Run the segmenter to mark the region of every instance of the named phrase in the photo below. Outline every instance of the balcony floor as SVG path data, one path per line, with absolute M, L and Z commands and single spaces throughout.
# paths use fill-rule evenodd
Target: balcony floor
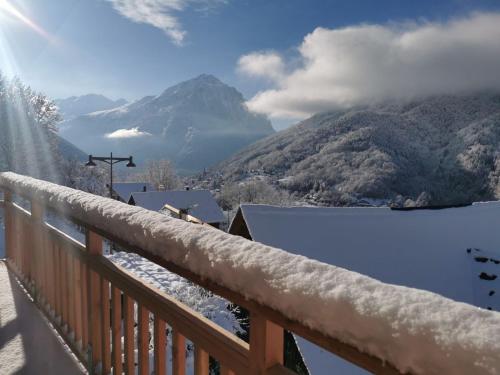
M 13 275 L 9 272 L 4 261 L 0 261 L 0 374 L 80 374 L 84 373 L 82 368 L 74 357 L 65 349 L 61 340 L 56 336 L 54 331 L 37 307 L 20 286 Z

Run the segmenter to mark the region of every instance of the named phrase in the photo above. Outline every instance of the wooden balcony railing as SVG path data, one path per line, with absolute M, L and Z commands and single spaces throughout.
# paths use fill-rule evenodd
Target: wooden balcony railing
M 164 258 L 141 246 L 148 238 L 124 239 L 119 235 L 128 228 L 105 229 L 100 223 L 98 212 L 86 216 L 80 213 L 90 208 L 80 202 L 64 201 L 52 191 L 54 186 L 32 179 L 22 184 L 19 176 L 9 173 L 0 177 L 0 187 L 4 193 L 6 252 L 9 265 L 75 354 L 91 373 L 114 374 L 135 374 L 137 365 L 139 374 L 165 375 L 171 358 L 173 375 L 183 375 L 186 370 L 186 339 L 194 344 L 194 369 L 196 375 L 209 374 L 209 356 L 220 363 L 220 374 L 291 374 L 283 365 L 283 330 L 286 329 L 373 373 L 394 374 L 399 373 L 391 363 L 362 352 L 352 346 L 289 317 L 287 313 L 261 303 L 172 261 Z M 102 254 L 104 237 L 129 250 L 135 252 L 250 311 L 250 343 L 246 343 L 180 302 L 160 291 L 109 260 Z M 86 240 L 83 244 L 44 221 L 45 210 L 50 210 L 86 229 Z M 14 195 L 31 201 L 31 210 L 26 210 L 14 202 Z M 149 337 L 153 337 L 154 368 L 149 368 Z M 167 353 L 167 326 L 171 331 L 171 353 Z M 91 199 L 105 199 L 76 191 L 73 193 Z M 63 188 L 67 197 L 71 197 L 72 189 Z M 150 329 L 150 319 L 155 322 Z M 137 364 L 134 357 L 137 352 Z

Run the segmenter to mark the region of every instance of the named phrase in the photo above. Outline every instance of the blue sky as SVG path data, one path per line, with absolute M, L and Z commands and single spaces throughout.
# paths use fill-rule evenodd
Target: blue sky
M 289 68 L 297 58 L 297 49 L 308 35 L 318 28 L 333 29 L 362 24 L 388 25 L 409 22 L 424 23 L 428 22 L 445 23 L 454 18 L 466 17 L 474 12 L 496 12 L 500 10 L 500 1 L 472 0 L 425 1 L 395 0 L 322 1 L 302 0 L 164 0 L 184 7 L 179 11 L 170 11 L 168 15 L 175 18 L 177 28 L 185 32 L 181 45 L 159 28 L 147 23 L 137 23 L 119 13 L 108 0 L 52 0 L 48 1 L 30 0 L 8 2 L 46 31 L 49 38 L 42 36 L 0 7 L 0 34 L 1 54 L 0 69 L 5 72 L 16 73 L 27 83 L 53 97 L 64 97 L 89 93 L 101 93 L 112 98 L 124 97 L 129 100 L 160 92 L 168 86 L 203 73 L 212 73 L 227 83 L 236 87 L 249 99 L 259 91 L 273 86 L 273 82 L 257 75 L 242 74 L 238 67 L 240 56 L 260 51 L 277 51 Z M 115 0 L 116 3 L 140 3 L 140 0 Z

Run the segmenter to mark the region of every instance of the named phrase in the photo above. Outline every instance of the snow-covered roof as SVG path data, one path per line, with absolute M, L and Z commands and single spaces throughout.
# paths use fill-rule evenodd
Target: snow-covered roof
M 154 211 L 159 211 L 166 205 L 179 210 L 188 210 L 189 215 L 196 218 L 205 223 L 219 223 L 224 221 L 223 213 L 209 190 L 172 190 L 170 191 L 135 193 L 131 194 L 129 202 L 141 207 Z
M 357 208 L 279 207 L 263 205 L 241 205 L 241 211 L 250 234 L 253 240 L 367 275 L 384 282 L 428 290 L 456 300 L 500 311 L 500 265 L 496 262 L 500 257 L 500 202 L 487 202 L 465 207 L 430 210 L 399 211 L 388 208 Z M 328 369 L 324 362 L 317 360 L 322 357 L 327 361 L 336 359 L 328 354 L 321 356 L 320 349 L 298 337 L 299 346 L 313 374 L 322 374 L 321 368 Z M 486 280 L 484 275 L 499 276 L 494 280 Z
M 137 247 L 203 279 L 239 294 L 250 300 L 275 310 L 286 318 L 299 322 L 313 331 L 356 348 L 361 352 L 373 355 L 391 364 L 403 373 L 428 374 L 498 374 L 500 367 L 500 313 L 477 308 L 468 304 L 456 302 L 432 292 L 384 283 L 364 275 L 229 234 L 206 225 L 196 225 L 155 212 L 84 192 L 9 172 L 0 173 L 0 186 L 28 197 L 34 197 L 48 207 L 77 219 L 81 224 L 96 227 L 112 238 L 119 238 L 132 247 Z M 491 213 L 491 223 L 485 223 L 484 233 L 498 228 L 499 217 Z M 468 228 L 453 229 L 452 235 Z
M 154 189 L 151 184 L 147 183 L 139 182 L 117 182 L 113 184 L 113 189 L 115 193 L 119 196 L 122 201 L 128 202 L 130 195 L 134 192 L 153 191 Z

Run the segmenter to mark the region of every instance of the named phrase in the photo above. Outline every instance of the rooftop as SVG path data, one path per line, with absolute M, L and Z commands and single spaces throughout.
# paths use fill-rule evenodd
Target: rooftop
M 151 184 L 142 182 L 114 182 L 113 185 L 113 190 L 119 197 L 123 202 L 128 202 L 130 195 L 134 192 L 152 191 L 156 189 L 154 189 Z
M 128 202 L 135 205 L 154 211 L 159 211 L 167 205 L 178 210 L 187 210 L 190 216 L 194 217 L 205 223 L 219 223 L 224 221 L 224 215 L 211 193 L 207 190 L 169 190 L 171 191 L 152 192 L 154 191 L 132 193 Z

